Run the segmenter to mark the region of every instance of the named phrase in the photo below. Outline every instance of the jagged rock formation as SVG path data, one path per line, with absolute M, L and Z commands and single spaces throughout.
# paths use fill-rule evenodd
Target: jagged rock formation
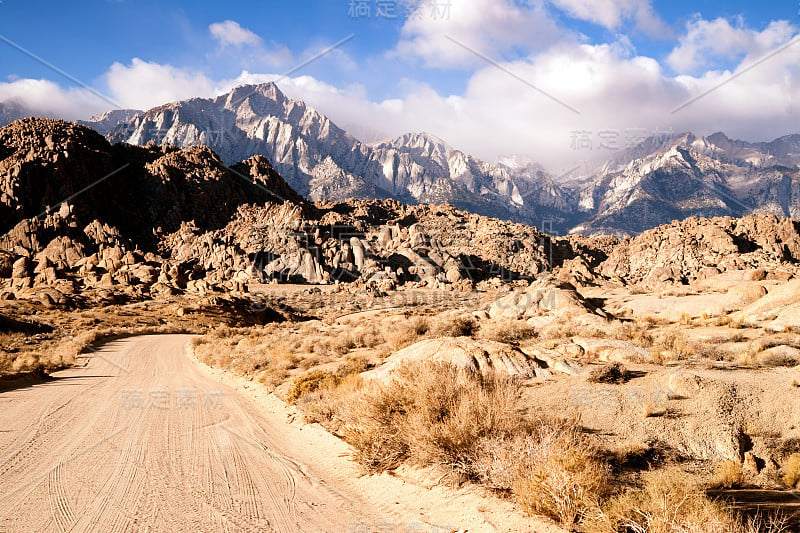
M 18 297 L 33 296 L 50 304 L 79 303 L 82 297 L 102 301 L 118 298 L 139 299 L 186 290 L 209 291 L 210 286 L 198 255 L 183 257 L 170 244 L 169 236 L 190 226 L 195 232 L 207 232 L 227 226 L 240 207 L 251 202 L 270 208 L 309 213 L 314 209 L 288 187 L 267 161 L 256 157 L 229 170 L 208 147 L 194 147 L 183 151 L 167 146 L 138 147 L 125 145 L 111 146 L 103 137 L 85 127 L 47 119 L 25 119 L 0 129 L 0 227 L 6 232 L 0 239 L 6 288 Z M 229 273 L 248 269 L 248 258 L 221 245 L 215 266 L 224 266 L 213 281 L 228 289 L 237 288 L 237 281 Z
M 567 232 L 633 234 L 685 217 L 742 216 L 756 211 L 796 218 L 800 217 L 800 135 L 785 136 L 770 143 L 752 143 L 730 140 L 722 132 L 704 138 L 688 134 L 649 138 L 630 150 L 622 151 L 595 172 L 567 182 L 558 182 L 530 158 L 504 157 L 491 164 L 454 149 L 431 134 L 413 133 L 369 145 L 360 142 L 301 101 L 287 99 L 273 83 L 240 87 L 214 99 L 193 99 L 167 104 L 142 113 L 123 112 L 87 121 L 114 141 L 170 143 L 184 148 L 200 144 L 210 145 L 228 165 L 260 153 L 268 158 L 296 191 L 313 199 L 392 198 L 408 203 L 448 203 L 475 213 L 532 224 L 562 235 Z M 132 117 L 124 125 L 119 118 L 127 113 Z M 121 122 L 109 130 L 114 119 Z
M 798 223 L 767 214 L 742 218 L 690 219 L 620 241 L 613 237 L 552 237 L 533 227 L 468 213 L 449 205 L 405 205 L 395 200 L 320 201 L 313 205 L 294 191 L 263 156 L 255 156 L 227 168 L 210 148 L 198 146 L 181 150 L 169 145 L 110 145 L 103 137 L 85 127 L 47 119 L 25 119 L 0 129 L 0 279 L 0 293 L 7 298 L 33 298 L 49 306 L 167 297 L 178 293 L 205 294 L 245 290 L 252 283 L 295 283 L 336 284 L 340 290 L 387 292 L 402 286 L 458 290 L 534 284 L 522 294 L 511 294 L 491 311 L 495 318 L 526 318 L 540 325 L 562 316 L 580 314 L 589 322 L 600 324 L 605 317 L 583 301 L 573 287 L 608 283 L 637 284 L 688 283 L 731 270 L 762 269 L 791 277 L 800 258 Z
M 239 204 L 294 201 L 304 204 L 298 196 L 289 194 L 287 187 L 267 163 L 260 160 L 245 162 L 236 172 L 227 168 L 209 148 L 200 146 L 181 151 L 168 145 L 140 147 L 127 145 L 112 146 L 101 136 L 88 128 L 60 121 L 45 119 L 26 119 L 0 129 L 0 228 L 6 231 L 22 219 L 41 216 L 67 199 L 79 221 L 85 224 L 98 217 L 140 242 L 152 239 L 153 230 L 160 228 L 164 232 L 175 231 L 183 221 L 193 220 L 201 228 L 212 228 L 226 226 Z
M 800 262 L 800 225 L 795 221 L 770 214 L 748 215 L 740 219 L 725 217 L 706 219 L 691 218 L 647 231 L 637 237 L 624 239 L 597 269 L 600 274 L 610 279 L 617 279 L 629 283 L 641 283 L 650 287 L 663 283 L 686 283 L 728 271 L 760 268 L 772 270 L 785 265 L 794 265 Z
M 308 203 L 284 181 L 265 157 L 259 155 L 227 168 L 208 147 L 198 146 L 181 150 L 169 145 L 110 145 L 103 137 L 85 127 L 48 119 L 25 119 L 0 129 L 0 225 L 5 232 L 0 238 L 0 273 L 6 280 L 2 286 L 10 297 L 35 298 L 48 305 L 78 305 L 86 301 L 102 302 L 160 297 L 185 292 L 201 294 L 245 289 L 252 282 L 338 283 L 353 290 L 389 291 L 401 285 L 467 289 L 478 283 L 496 284 L 531 278 L 559 262 L 574 258 L 578 249 L 589 249 L 593 267 L 606 256 L 603 250 L 577 238 L 556 240 L 531 227 L 465 213 L 451 206 L 407 206 L 393 200 Z
M 264 155 L 295 190 L 312 199 L 393 198 L 409 203 L 449 203 L 476 213 L 531 222 L 556 217 L 561 226 L 565 221 L 562 211 L 571 209 L 570 203 L 539 167 L 511 160 L 495 165 L 486 163 L 450 147 L 430 134 L 408 134 L 393 140 L 369 145 L 362 143 L 301 101 L 287 99 L 274 83 L 240 87 L 214 99 L 198 98 L 167 104 L 137 115 L 108 132 L 108 139 L 143 145 L 151 141 L 176 145 L 184 148 L 200 144 L 209 145 L 228 165 L 258 154 Z M 98 131 L 106 131 L 108 121 L 104 118 L 97 122 Z M 529 194 L 538 198 L 538 203 L 532 204 L 524 197 Z
M 585 220 L 572 230 L 592 234 L 605 233 L 638 233 L 673 220 L 681 220 L 688 217 L 743 216 L 753 212 L 765 212 L 784 217 L 800 218 L 800 135 L 787 136 L 770 143 L 751 144 L 731 140 L 719 132 L 706 138 L 683 133 L 660 144 L 652 139 L 610 161 L 593 176 L 572 185 L 579 193 Z

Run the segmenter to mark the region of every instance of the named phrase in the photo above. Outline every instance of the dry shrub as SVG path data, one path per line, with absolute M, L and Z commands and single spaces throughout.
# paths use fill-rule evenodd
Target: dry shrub
M 715 488 L 721 488 L 728 489 L 740 487 L 744 484 L 744 472 L 741 464 L 737 461 L 729 460 L 725 460 L 717 466 L 715 473 L 710 483 L 710 487 Z
M 507 437 L 519 432 L 524 423 L 520 413 L 520 391 L 518 383 L 495 376 L 485 376 L 458 369 L 447 363 L 411 363 L 400 368 L 389 384 L 373 383 L 350 409 L 348 423 L 344 431 L 345 439 L 354 446 L 354 459 L 369 471 L 374 472 L 394 468 L 404 461 L 421 466 L 438 465 L 459 476 L 473 477 L 473 467 L 481 438 Z
M 640 488 L 629 488 L 619 495 L 610 499 L 597 514 L 588 518 L 585 528 L 586 533 L 615 533 L 621 531 L 635 533 L 672 533 L 676 532 L 697 533 L 727 533 L 742 528 L 741 524 L 723 505 L 708 498 L 699 485 L 677 467 L 670 467 L 663 470 L 649 472 L 644 475 L 644 486 Z
M 551 517 L 566 525 L 577 524 L 609 490 L 609 470 L 574 421 L 528 421 L 522 416 L 519 383 L 494 376 L 485 376 L 458 369 L 448 364 L 426 362 L 403 366 L 389 384 L 374 384 L 361 395 L 350 409 L 343 435 L 354 448 L 353 457 L 371 472 L 395 468 L 403 462 L 419 466 L 438 466 L 459 479 L 475 479 L 496 490 L 511 492 L 525 511 Z
M 299 399 L 307 394 L 317 391 L 323 388 L 334 388 L 338 383 L 338 377 L 330 372 L 316 370 L 308 373 L 295 379 L 291 388 L 287 396 L 287 403 L 294 403 Z
M 352 333 L 353 340 L 357 348 L 373 348 L 384 343 L 386 340 L 380 329 L 373 325 L 357 327 Z
M 547 326 L 540 332 L 540 336 L 544 339 L 560 339 L 571 338 L 580 336 L 589 337 L 600 337 L 604 336 L 601 331 L 585 326 L 567 318 L 568 319 L 555 321 Z
M 636 322 L 641 322 L 648 325 L 656 325 L 663 321 L 656 316 L 650 314 L 646 314 L 648 315 L 634 317 L 638 321 Z
M 609 328 L 608 337 L 618 340 L 629 341 L 644 347 L 650 347 L 653 343 L 653 339 L 652 335 L 649 331 L 649 322 L 642 323 L 636 322 L 623 322 Z
M 746 354 L 746 359 L 742 362 L 754 363 L 762 367 L 776 368 L 779 367 L 796 367 L 799 361 L 790 355 L 770 352 L 766 349 L 757 352 L 752 350 Z
M 306 423 L 318 423 L 324 426 L 328 431 L 341 436 L 341 428 L 347 423 L 349 410 L 356 396 L 363 386 L 363 381 L 358 374 L 350 374 L 337 380 L 337 385 L 332 388 L 321 388 L 314 392 L 309 393 L 297 400 L 297 404 L 302 410 Z
M 348 353 L 357 346 L 353 337 L 348 331 L 334 338 L 329 342 L 332 350 L 341 355 L 344 355 Z
M 478 332 L 478 337 L 481 339 L 507 343 L 517 342 L 536 336 L 536 330 L 524 320 L 487 320 L 482 323 Z
M 659 442 L 657 439 L 650 439 L 644 442 L 637 441 L 624 443 L 605 451 L 605 453 L 615 472 L 623 470 L 641 471 L 650 469 L 657 465 L 664 463 L 668 458 L 673 457 L 672 451 Z
M 610 470 L 607 464 L 600 460 L 595 450 L 586 442 L 575 425 L 561 427 L 549 425 L 546 432 L 540 431 L 526 437 L 522 447 L 522 456 L 516 464 L 512 492 L 519 505 L 528 513 L 550 517 L 566 527 L 571 527 L 581 522 L 592 510 L 597 508 L 601 500 L 610 491 Z
M 365 356 L 356 356 L 354 357 L 349 357 L 345 362 L 341 364 L 337 370 L 337 375 L 344 377 L 353 374 L 359 374 L 369 369 L 371 365 Z
M 596 368 L 591 371 L 587 378 L 588 381 L 594 383 L 603 383 L 616 384 L 625 382 L 628 376 L 628 372 L 622 364 L 618 362 L 605 365 Z
M 740 317 L 734 319 L 731 316 L 728 326 L 733 329 L 741 329 L 745 328 L 744 321 L 744 316 L 738 316 Z
M 783 475 L 782 478 L 783 483 L 789 488 L 797 488 L 798 484 L 800 481 L 800 453 L 793 453 L 787 459 L 782 468 Z
M 653 342 L 653 348 L 657 350 L 680 359 L 687 357 L 693 354 L 694 350 L 683 333 L 676 329 L 672 328 L 658 332 L 655 336 Z
M 438 316 L 431 326 L 430 332 L 433 337 L 455 337 L 470 336 L 475 332 L 477 325 L 473 317 L 464 315 L 453 315 L 448 313 Z
M 399 324 L 392 325 L 392 329 L 386 335 L 386 341 L 390 349 L 396 351 L 406 347 L 414 343 L 428 332 L 430 327 L 428 320 L 422 317 L 415 317 L 412 319 L 404 321 Z
M 338 331 L 330 341 L 330 348 L 339 354 L 344 355 L 357 348 L 373 348 L 385 342 L 384 337 L 376 326 L 361 326 L 351 329 L 347 329 L 343 331 Z

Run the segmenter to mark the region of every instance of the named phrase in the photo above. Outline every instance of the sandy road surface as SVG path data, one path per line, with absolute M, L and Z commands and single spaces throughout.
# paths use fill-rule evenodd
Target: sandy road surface
M 52 380 L 0 392 L 0 533 L 43 531 L 214 531 L 318 531 L 412 533 L 562 531 L 550 524 L 526 519 L 505 502 L 485 497 L 470 488 L 424 487 L 390 475 L 364 476 L 347 456 L 348 446 L 319 427 L 292 421 L 291 411 L 264 387 L 198 363 L 187 352 L 188 335 L 145 336 L 112 342 L 83 360 L 84 366 L 56 373 Z
M 52 381 L 0 393 L 0 531 L 316 531 L 348 531 L 365 518 L 384 513 L 351 494 L 330 488 L 291 457 L 292 447 L 247 398 L 221 382 L 185 354 L 186 336 L 151 336 L 112 342 L 86 360 L 86 366 L 57 373 Z

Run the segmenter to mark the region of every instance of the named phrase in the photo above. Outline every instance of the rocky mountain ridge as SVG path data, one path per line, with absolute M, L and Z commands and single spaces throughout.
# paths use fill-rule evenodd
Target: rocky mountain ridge
M 487 163 L 453 148 L 431 134 L 411 133 L 373 144 L 362 143 L 302 101 L 288 99 L 274 83 L 239 87 L 215 99 L 193 99 L 172 103 L 141 113 L 132 112 L 129 122 L 108 129 L 109 117 L 85 123 L 106 132 L 111 141 L 171 143 L 181 147 L 207 143 L 228 164 L 260 153 L 266 156 L 294 189 L 312 199 L 393 198 L 406 203 L 449 203 L 471 212 L 541 226 L 563 235 L 567 232 L 633 234 L 688 216 L 742 216 L 752 212 L 765 212 L 797 218 L 800 208 L 797 185 L 800 159 L 800 135 L 790 135 L 765 144 L 731 140 L 720 132 L 703 138 L 688 134 L 649 138 L 633 148 L 617 154 L 595 172 L 580 179 L 560 182 L 532 160 L 514 156 Z
M 538 183 L 545 175 L 515 173 L 508 167 L 488 164 L 450 147 L 441 140 L 426 134 L 408 134 L 393 140 L 369 145 L 361 142 L 303 102 L 287 98 L 274 83 L 239 87 L 224 95 L 211 99 L 198 98 L 167 104 L 134 116 L 128 124 L 121 124 L 106 135 L 111 141 L 143 144 L 152 141 L 186 147 L 198 144 L 208 144 L 228 165 L 259 153 L 265 155 L 296 191 L 312 199 L 393 198 L 408 203 L 448 203 L 476 213 L 510 219 L 531 221 L 546 218 L 523 198 L 528 191 L 539 190 Z M 540 211 L 546 211 L 551 205 L 542 205 Z M 104 130 L 105 122 L 97 128 Z
M 340 284 L 353 290 L 391 290 L 401 285 L 444 288 L 470 288 L 475 283 L 507 283 L 528 279 L 575 254 L 584 243 L 578 238 L 555 240 L 533 228 L 460 211 L 451 206 L 405 205 L 393 200 L 325 201 L 312 205 L 294 191 L 263 156 L 254 156 L 227 168 L 209 147 L 195 146 L 182 150 L 170 145 L 113 145 L 87 127 L 49 119 L 24 119 L 0 129 L 0 226 L 0 273 L 7 298 L 39 298 L 52 304 L 144 299 L 186 292 L 204 294 L 241 291 L 250 283 L 282 282 Z M 595 249 L 588 257 L 601 257 Z
M 0 219 L 0 294 L 6 298 L 36 299 L 47 305 L 73 305 L 159 298 L 188 293 L 203 297 L 229 293 L 246 295 L 249 285 L 263 283 L 335 284 L 337 290 L 382 293 L 403 288 L 466 290 L 522 286 L 552 270 L 564 284 L 681 285 L 730 270 L 759 269 L 781 276 L 793 277 L 800 261 L 800 228 L 795 221 L 766 213 L 742 218 L 691 219 L 645 232 L 635 238 L 551 236 L 531 226 L 465 212 L 449 205 L 406 205 L 393 199 L 308 202 L 291 188 L 264 156 L 255 156 L 227 168 L 213 151 L 202 145 L 181 150 L 169 145 L 110 145 L 102 136 L 83 126 L 47 119 L 24 119 L 0 129 Z

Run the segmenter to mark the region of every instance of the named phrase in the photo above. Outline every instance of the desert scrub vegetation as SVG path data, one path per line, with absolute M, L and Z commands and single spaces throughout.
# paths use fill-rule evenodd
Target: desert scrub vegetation
M 618 362 L 607 364 L 594 368 L 587 377 L 587 380 L 592 383 L 602 383 L 615 384 L 624 383 L 628 378 L 629 373 L 624 366 Z
M 444 313 L 432 319 L 429 331 L 431 337 L 453 337 L 472 336 L 478 327 L 475 319 L 471 316 L 458 313 Z
M 67 341 L 56 348 L 52 350 L 45 350 L 14 352 L 0 352 L 0 373 L 13 373 L 28 372 L 38 370 L 49 371 L 67 367 L 75 363 L 75 356 L 79 353 L 79 349 L 70 347 L 72 344 Z
M 500 320 L 487 320 L 482 322 L 476 335 L 478 339 L 500 342 L 509 344 L 518 342 L 537 336 L 535 328 L 523 320 L 498 319 Z
M 545 515 L 570 530 L 588 533 L 632 533 L 715 532 L 754 533 L 758 531 L 783 532 L 780 527 L 756 520 L 745 523 L 722 503 L 709 498 L 700 482 L 676 466 L 660 466 L 669 460 L 650 445 L 629 446 L 615 453 L 602 448 L 599 438 L 583 430 L 579 420 L 548 418 L 527 413 L 520 397 L 522 383 L 494 375 L 481 375 L 445 363 L 413 362 L 400 367 L 388 382 L 363 380 L 358 373 L 360 362 L 347 363 L 334 372 L 310 372 L 295 381 L 291 394 L 309 422 L 318 422 L 352 445 L 352 456 L 368 473 L 380 472 L 406 465 L 435 468 L 453 482 L 472 481 L 516 502 L 520 509 L 532 515 Z M 738 486 L 743 478 L 740 465 L 721 465 L 711 487 Z M 627 472 L 619 478 L 614 478 L 616 469 Z
M 364 358 L 377 365 L 392 353 L 426 338 L 468 336 L 475 332 L 477 325 L 474 319 L 460 311 L 451 311 L 429 316 L 421 316 L 397 313 L 365 317 L 349 317 L 338 320 L 275 323 L 253 328 L 236 328 L 221 326 L 194 340 L 193 345 L 198 359 L 207 364 L 250 377 L 274 389 L 294 380 L 306 372 L 315 370 L 330 371 L 325 365 L 335 365 L 346 359 Z
M 759 517 L 743 520 L 721 502 L 711 499 L 700 484 L 677 466 L 671 466 L 661 470 L 646 472 L 643 476 L 642 486 L 628 488 L 604 502 L 594 513 L 587 516 L 583 528 L 586 533 L 616 533 L 620 532 L 639 533 L 781 533 L 788 530 L 784 520 L 778 516 L 765 520 Z
M 545 515 L 567 525 L 577 524 L 591 509 L 596 507 L 609 489 L 609 469 L 575 421 L 563 420 L 527 419 L 520 398 L 520 383 L 493 375 L 486 376 L 460 369 L 444 363 L 425 362 L 403 365 L 389 383 L 371 383 L 350 399 L 353 403 L 346 415 L 342 435 L 353 447 L 353 458 L 369 472 L 378 472 L 395 468 L 404 463 L 416 466 L 440 468 L 455 481 L 473 480 L 502 493 L 510 494 L 527 512 Z
M 741 487 L 744 483 L 744 471 L 742 466 L 738 461 L 730 460 L 725 460 L 716 467 L 714 475 L 710 483 L 710 488 L 728 489 Z
M 653 338 L 652 348 L 654 355 L 663 360 L 678 360 L 685 359 L 695 353 L 695 349 L 689 342 L 686 336 L 679 330 L 675 328 L 669 328 L 657 332 Z
M 588 442 L 576 425 L 543 424 L 525 437 L 520 448 L 514 446 L 515 442 L 505 443 L 506 452 L 521 448 L 521 452 L 515 463 L 511 488 L 513 496 L 522 509 L 528 513 L 546 516 L 570 528 L 582 522 L 588 514 L 599 505 L 601 501 L 611 490 L 609 466 L 598 458 L 599 454 Z
M 424 317 L 414 317 L 406 320 L 401 321 L 393 328 L 386 332 L 386 341 L 388 346 L 391 350 L 396 351 L 415 343 L 429 331 L 430 327 L 429 321 Z
M 509 437 L 519 431 L 523 423 L 520 387 L 516 382 L 495 376 L 484 376 L 459 369 L 448 364 L 427 362 L 403 365 L 389 383 L 371 383 L 354 402 L 343 432 L 344 437 L 354 448 L 354 459 L 371 473 L 394 468 L 403 462 L 420 466 L 439 465 L 459 477 L 474 478 L 473 469 L 481 439 L 493 437 Z
M 785 486 L 791 489 L 797 488 L 800 481 L 800 453 L 792 453 L 786 460 L 782 467 L 782 480 Z
M 345 391 L 358 390 L 361 385 L 361 373 L 369 368 L 369 362 L 364 358 L 357 357 L 349 359 L 340 365 L 336 372 L 314 370 L 295 378 L 286 398 L 287 403 L 294 403 L 312 393 L 320 392 L 318 398 L 322 397 L 322 392 L 338 390 L 339 396 Z
M 321 389 L 330 388 L 335 388 L 338 384 L 339 378 L 334 373 L 319 370 L 315 370 L 308 373 L 295 379 L 286 399 L 287 403 L 294 403 L 299 399 L 309 393 L 317 391 Z

